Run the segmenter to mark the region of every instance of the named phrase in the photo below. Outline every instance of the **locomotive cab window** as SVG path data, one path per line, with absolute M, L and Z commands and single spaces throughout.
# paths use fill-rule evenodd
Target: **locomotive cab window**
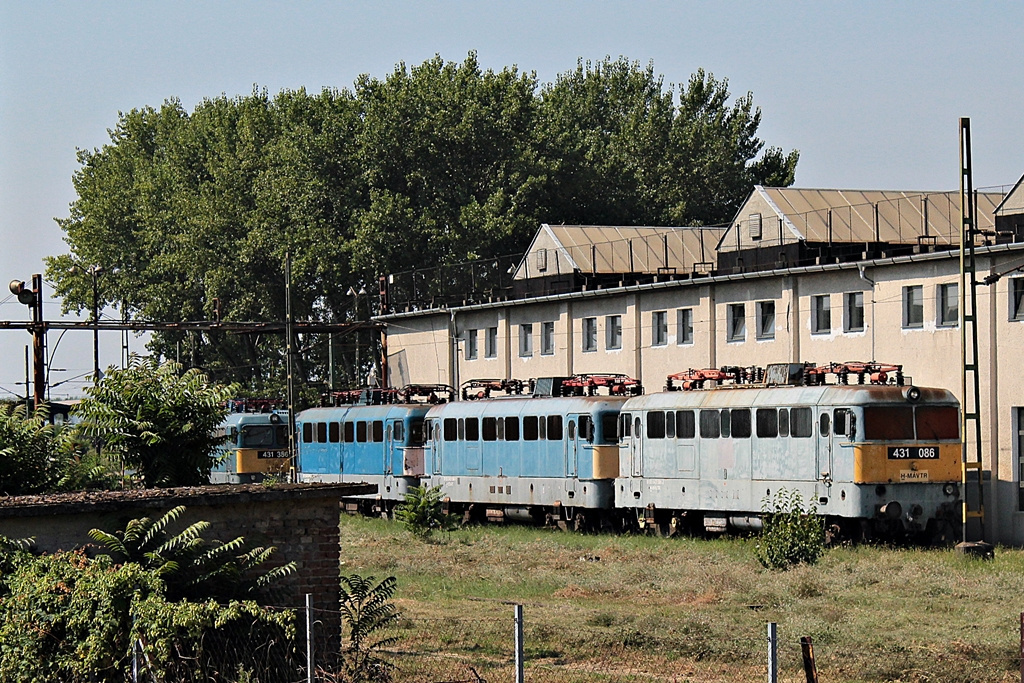
M 617 442 L 617 427 L 618 415 L 614 412 L 601 413 L 601 432 L 594 440 L 604 444 L 613 444 Z
M 457 428 L 457 420 L 454 418 L 445 418 L 443 422 L 443 439 L 446 441 L 453 441 L 457 440 L 458 429 Z
M 779 428 L 778 411 L 773 408 L 766 409 L 760 408 L 755 411 L 756 433 L 758 438 L 776 438 L 779 434 Z
M 478 418 L 465 418 L 465 439 L 468 441 L 479 441 L 479 422 Z
M 790 409 L 790 428 L 791 436 L 795 438 L 811 438 L 813 430 L 813 416 L 811 408 L 807 407 Z
M 734 409 L 731 411 L 732 433 L 733 438 L 750 438 L 752 430 L 751 427 L 751 420 L 750 409 Z
M 621 413 L 619 421 L 620 427 L 619 429 L 620 437 L 629 437 L 631 434 L 632 417 L 630 413 Z
M 538 435 L 539 431 L 538 426 L 538 418 L 535 416 L 523 416 L 523 439 L 529 441 L 534 441 L 538 440 Z
M 393 440 L 398 443 L 402 443 L 404 440 L 404 423 L 400 421 L 394 423 Z
M 484 441 L 493 441 L 497 440 L 498 436 L 497 419 L 493 417 L 484 417 L 482 420 L 482 435 Z
M 884 406 L 876 405 L 864 407 L 864 438 L 868 440 L 914 440 L 914 425 L 913 408 L 909 406 Z
M 313 427 L 312 423 L 304 423 L 302 426 L 302 441 L 305 443 L 311 443 L 313 440 Z
M 518 441 L 520 437 L 520 426 L 519 417 L 508 417 L 504 419 L 505 431 L 505 441 Z
M 270 425 L 246 425 L 241 428 L 242 444 L 243 447 L 267 447 L 272 446 L 274 435 L 274 428 Z
M 356 442 L 363 443 L 367 442 L 367 432 L 368 434 L 367 422 L 363 421 L 357 421 L 356 424 Z
M 960 418 L 958 408 L 950 406 L 919 406 L 915 407 L 915 417 L 917 438 L 921 440 L 960 439 Z
M 373 442 L 379 443 L 384 441 L 384 424 L 382 420 L 377 420 L 372 422 L 372 436 Z
M 327 443 L 327 423 L 321 422 L 316 423 L 316 439 L 318 443 Z
M 289 441 L 288 436 L 288 427 L 285 425 L 279 425 L 275 427 L 275 435 L 276 445 L 283 447 L 287 446 Z
M 347 443 L 351 443 L 355 442 L 355 423 L 351 422 L 345 422 L 343 430 L 344 434 L 344 441 Z

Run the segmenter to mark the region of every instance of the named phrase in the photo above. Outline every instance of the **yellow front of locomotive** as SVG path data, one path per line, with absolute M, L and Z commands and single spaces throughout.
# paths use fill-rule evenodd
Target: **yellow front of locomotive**
M 853 448 L 853 483 L 859 491 L 858 499 L 862 518 L 871 520 L 876 528 L 884 532 L 924 533 L 945 538 L 955 534 L 962 504 L 960 499 L 961 465 L 960 416 L 959 404 L 951 393 L 942 389 L 886 386 L 870 389 L 868 398 L 857 411 L 861 426 L 855 429 Z

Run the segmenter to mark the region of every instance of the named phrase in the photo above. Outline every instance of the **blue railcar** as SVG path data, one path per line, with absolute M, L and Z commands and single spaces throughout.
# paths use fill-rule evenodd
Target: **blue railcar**
M 616 424 L 625 396 L 570 396 L 566 397 L 512 397 L 460 402 L 436 406 L 426 414 L 426 485 L 440 486 L 451 509 L 464 512 L 467 518 L 544 522 L 581 528 L 607 517 L 614 504 L 613 482 L 619 471 Z
M 291 466 L 289 454 L 288 423 L 288 412 L 276 407 L 276 402 L 263 400 L 242 399 L 229 402 L 230 412 L 217 430 L 217 434 L 226 440 L 218 447 L 219 455 L 210 476 L 210 482 L 216 484 L 258 483 L 269 477 L 284 477 L 289 475 Z
M 349 502 L 352 507 L 372 508 L 377 512 L 386 512 L 403 499 L 410 486 L 417 486 L 424 473 L 424 419 L 434 402 L 449 400 L 445 388 L 432 385 L 425 390 L 420 387 L 395 391 L 374 390 L 362 392 L 353 398 L 353 403 L 308 409 L 298 413 L 296 420 L 299 480 L 305 482 L 364 482 L 378 485 L 378 492 Z M 416 397 L 426 397 L 425 402 L 415 402 Z

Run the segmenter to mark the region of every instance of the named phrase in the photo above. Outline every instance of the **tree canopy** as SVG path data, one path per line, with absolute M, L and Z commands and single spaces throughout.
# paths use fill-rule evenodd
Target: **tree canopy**
M 754 184 L 784 186 L 792 183 L 799 153 L 767 146 L 757 135 L 761 114 L 749 93 L 731 102 L 727 82 L 698 69 L 676 93 L 653 68 L 622 58 L 583 63 L 546 84 L 514 67 L 488 71 L 471 52 L 461 64 L 434 58 L 411 68 L 401 63 L 385 79 L 362 75 L 351 89 L 299 90 L 206 99 L 188 113 L 177 99 L 120 114 L 107 146 L 80 152 L 69 216 L 59 220 L 71 252 L 48 259 L 47 273 L 68 311 L 91 308 L 93 283 L 85 267 L 101 264 L 105 270 L 97 279 L 101 305 L 114 304 L 133 317 L 163 321 L 223 318 L 242 322 L 284 319 L 284 255 L 292 253 L 293 307 L 295 318 L 342 322 L 365 316 L 365 305 L 348 292 L 372 288 L 379 275 L 524 251 L 540 223 L 707 225 L 729 221 Z M 165 357 L 179 356 L 221 380 L 240 381 L 255 391 L 282 384 L 284 341 L 263 335 L 188 334 L 156 333 L 150 347 Z M 325 381 L 326 344 L 307 341 L 296 373 L 304 383 Z M 342 355 L 349 377 L 362 377 L 350 344 Z

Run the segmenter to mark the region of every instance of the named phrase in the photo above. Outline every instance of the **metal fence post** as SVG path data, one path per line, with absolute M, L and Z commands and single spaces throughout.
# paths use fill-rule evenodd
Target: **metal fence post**
M 314 644 L 313 633 L 314 623 L 312 594 L 305 594 L 306 620 L 306 639 L 307 661 L 307 683 L 314 683 Z
M 778 683 L 777 639 L 777 623 L 770 621 L 767 625 L 768 651 L 768 675 L 767 677 L 768 683 Z
M 524 652 L 523 619 L 523 606 L 517 603 L 514 607 L 515 641 L 515 679 L 516 683 L 524 683 Z
M 1024 611 L 1020 615 L 1020 648 L 1019 652 L 1020 662 L 1019 660 L 1020 665 L 1021 683 L 1024 683 Z

